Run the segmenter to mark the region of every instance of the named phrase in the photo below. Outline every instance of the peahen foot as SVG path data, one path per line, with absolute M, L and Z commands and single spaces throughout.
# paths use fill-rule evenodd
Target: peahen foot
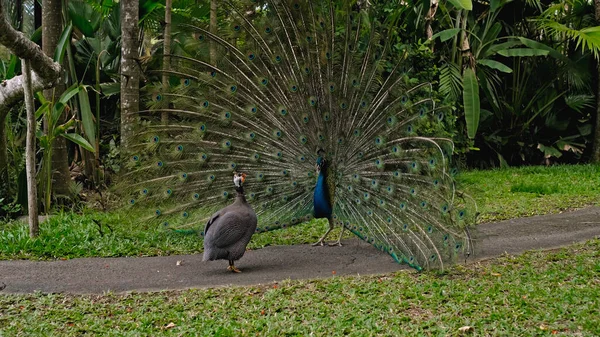
M 229 265 L 227 269 L 227 270 L 231 271 L 235 273 L 241 273 L 241 269 L 240 271 L 236 266 L 235 268 L 234 263 L 233 261 L 229 261 Z

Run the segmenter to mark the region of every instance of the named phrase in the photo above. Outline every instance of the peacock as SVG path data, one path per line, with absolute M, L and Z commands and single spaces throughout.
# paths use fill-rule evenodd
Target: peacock
M 220 24 L 212 30 L 202 21 L 181 24 L 175 37 L 181 46 L 171 54 L 171 69 L 148 74 L 148 79 L 155 79 L 144 88 L 148 98 L 147 109 L 139 113 L 124 180 L 130 206 L 146 211 L 150 219 L 170 228 L 200 228 L 215 211 L 230 203 L 232 196 L 228 190 L 232 171 L 246 171 L 247 199 L 258 215 L 257 233 L 298 225 L 316 218 L 328 219 L 328 230 L 316 244 L 323 245 L 333 226 L 340 226 L 393 258 L 416 269 L 439 269 L 473 252 L 470 228 L 476 214 L 476 205 L 456 189 L 452 161 L 454 146 L 446 131 L 449 119 L 430 81 L 421 80 L 408 51 L 397 48 L 399 36 L 391 24 L 378 16 L 371 4 L 357 1 L 234 0 L 219 2 Z M 169 79 L 168 84 L 159 80 L 165 73 Z
M 240 259 L 245 253 L 246 247 L 255 231 L 257 224 L 257 217 L 255 212 L 245 198 L 243 186 L 246 177 L 246 173 L 240 173 L 234 172 L 233 180 L 237 194 L 234 203 L 214 213 L 205 225 L 204 234 L 204 252 L 203 261 L 210 261 L 220 259 L 227 259 L 229 262 L 228 270 L 237 273 L 241 272 L 234 264 L 235 261 Z

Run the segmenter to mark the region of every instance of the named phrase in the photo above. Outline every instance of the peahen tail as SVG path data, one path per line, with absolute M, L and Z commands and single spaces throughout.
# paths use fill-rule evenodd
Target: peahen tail
M 417 268 L 440 268 L 472 250 L 468 227 L 473 221 L 475 206 L 471 201 L 462 199 L 455 189 L 451 159 L 453 151 L 445 111 L 437 106 L 433 84 L 421 79 L 408 50 L 404 49 L 395 25 L 378 17 L 376 9 L 354 1 L 223 1 L 219 10 L 223 19 L 214 33 L 199 21 L 179 26 L 176 34 L 178 46 L 171 56 L 172 61 L 168 84 L 158 82 L 162 71 L 149 74 L 156 82 L 147 86 L 149 108 L 139 114 L 132 154 L 124 180 L 130 193 L 129 204 L 147 210 L 149 217 L 167 226 L 201 228 L 211 213 L 231 202 L 231 171 L 243 171 L 249 174 L 245 185 L 248 201 L 258 211 L 258 232 L 300 224 L 314 217 L 313 196 L 319 175 L 326 174 L 322 181 L 327 184 L 327 201 L 333 209 L 333 220 L 349 229 L 360 238 L 391 255 L 397 261 Z M 328 163 L 327 173 L 314 171 L 318 160 Z M 161 116 L 168 116 L 168 123 L 161 122 Z

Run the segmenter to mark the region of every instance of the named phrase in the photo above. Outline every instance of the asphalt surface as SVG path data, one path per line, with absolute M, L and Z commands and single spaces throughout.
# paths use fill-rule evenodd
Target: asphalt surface
M 309 245 L 277 246 L 250 251 L 235 265 L 243 271 L 238 274 L 227 272 L 227 261 L 202 262 L 202 255 L 184 255 L 160 257 L 125 258 L 85 258 L 62 261 L 0 261 L 0 293 L 30 293 L 36 291 L 44 293 L 101 293 L 105 292 L 150 291 L 242 285 L 265 284 L 290 279 L 310 279 L 346 275 L 390 273 L 407 267 L 394 262 L 388 255 L 357 239 L 343 241 L 344 247 L 313 247 Z M 555 215 L 537 216 L 479 225 L 476 240 L 476 256 L 466 263 L 499 256 L 504 253 L 518 254 L 528 250 L 556 248 L 573 243 L 600 237 L 600 207 L 591 207 Z

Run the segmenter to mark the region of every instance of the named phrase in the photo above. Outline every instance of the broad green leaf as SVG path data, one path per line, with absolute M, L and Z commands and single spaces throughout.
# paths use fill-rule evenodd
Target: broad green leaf
M 80 135 L 75 133 L 62 133 L 59 135 L 71 141 L 76 144 L 81 146 L 85 149 L 93 153 L 95 152 L 95 150 L 89 142 L 84 138 Z
M 42 25 L 35 30 L 30 39 L 32 41 L 37 43 L 41 41 L 42 35 Z
M 70 40 L 72 29 L 72 23 L 69 23 L 69 24 L 63 31 L 58 42 L 57 46 L 55 50 L 54 59 L 54 61 L 62 65 L 62 61 L 66 50 L 70 45 Z
M 58 101 L 54 104 L 51 117 L 51 122 L 55 125 L 57 124 L 69 101 L 74 95 L 78 93 L 80 89 L 76 82 L 70 87 L 60 96 Z
M 35 115 L 36 120 L 40 118 L 47 111 L 49 106 L 49 102 L 46 101 L 36 110 Z
M 472 5 L 472 1 L 470 0 L 449 0 L 456 8 L 468 10 L 472 10 L 473 6 Z
M 101 92 L 106 97 L 118 94 L 120 93 L 120 83 L 116 82 L 110 82 L 108 83 L 102 83 L 100 84 Z
M 447 29 L 437 33 L 432 36 L 432 40 L 434 40 L 438 37 L 439 37 L 441 42 L 447 41 L 457 35 L 461 30 L 460 28 L 453 28 L 451 29 Z
M 549 51 L 540 49 L 520 48 L 515 48 L 511 49 L 499 50 L 498 53 L 499 54 L 503 56 L 510 57 L 522 57 L 541 56 L 545 56 L 549 54 Z
M 472 68 L 469 67 L 464 70 L 463 77 L 463 100 L 468 137 L 472 139 L 474 138 L 479 124 L 480 114 L 480 110 L 479 87 L 476 75 Z
M 486 43 L 488 41 L 495 41 L 497 38 L 502 29 L 502 25 L 498 22 L 497 22 L 492 25 L 492 26 L 487 32 L 484 39 L 484 43 Z
M 485 59 L 481 59 L 483 60 L 478 60 L 477 63 L 500 71 L 506 73 L 512 73 L 512 69 L 509 67 L 500 62 L 493 60 Z
M 94 10 L 91 5 L 85 2 L 81 1 L 69 1 L 68 6 L 68 13 L 71 20 L 74 26 L 78 29 L 87 37 L 93 37 L 98 30 L 100 26 L 102 15 Z
M 74 83 L 72 86 L 65 90 L 61 96 L 60 95 L 59 102 L 60 102 L 64 104 L 67 104 L 70 99 L 78 93 L 81 89 L 81 87 L 77 84 L 79 83 Z
M 489 5 L 490 3 L 490 12 L 494 12 L 503 5 L 503 1 L 501 0 L 490 0 Z
M 560 158 L 562 155 L 562 153 L 557 149 L 552 146 L 546 146 L 540 143 L 539 143 L 537 148 L 544 153 L 545 158 L 549 158 L 555 156 L 553 157 Z
M 80 106 L 82 122 L 85 134 L 88 141 L 94 144 L 96 140 L 94 117 L 90 105 L 88 93 L 85 87 L 81 86 L 82 90 L 79 91 L 78 95 Z
M 4 79 L 7 80 L 13 78 L 15 75 L 16 71 L 15 71 L 18 64 L 20 64 L 19 59 L 19 58 L 14 55 L 11 55 L 10 60 L 9 66 L 6 72 L 5 77 Z
M 490 0 L 490 11 L 493 12 L 494 12 L 501 8 L 505 5 L 510 2 L 512 2 L 512 0 Z
M 556 59 L 563 61 L 569 61 L 567 57 L 553 48 L 550 47 L 540 42 L 529 39 L 522 37 L 518 37 L 519 40 L 526 46 L 533 49 L 547 50 L 549 55 L 555 58 Z
M 490 46 L 488 50 L 486 55 L 492 55 L 496 53 L 500 50 L 508 49 L 518 45 L 522 44 L 521 42 L 516 40 L 511 40 L 513 41 L 510 41 Z
M 67 105 L 61 102 L 56 102 L 53 107 L 51 118 L 52 125 L 56 125 L 57 124 L 60 117 L 63 113 Z
M 591 135 L 593 131 L 592 126 L 590 123 L 588 123 L 581 126 L 578 125 L 577 127 L 580 135 L 583 136 L 587 136 Z
M 39 91 L 34 93 L 35 98 L 41 103 L 43 104 L 47 102 L 47 101 L 43 95 L 43 92 L 41 91 Z

